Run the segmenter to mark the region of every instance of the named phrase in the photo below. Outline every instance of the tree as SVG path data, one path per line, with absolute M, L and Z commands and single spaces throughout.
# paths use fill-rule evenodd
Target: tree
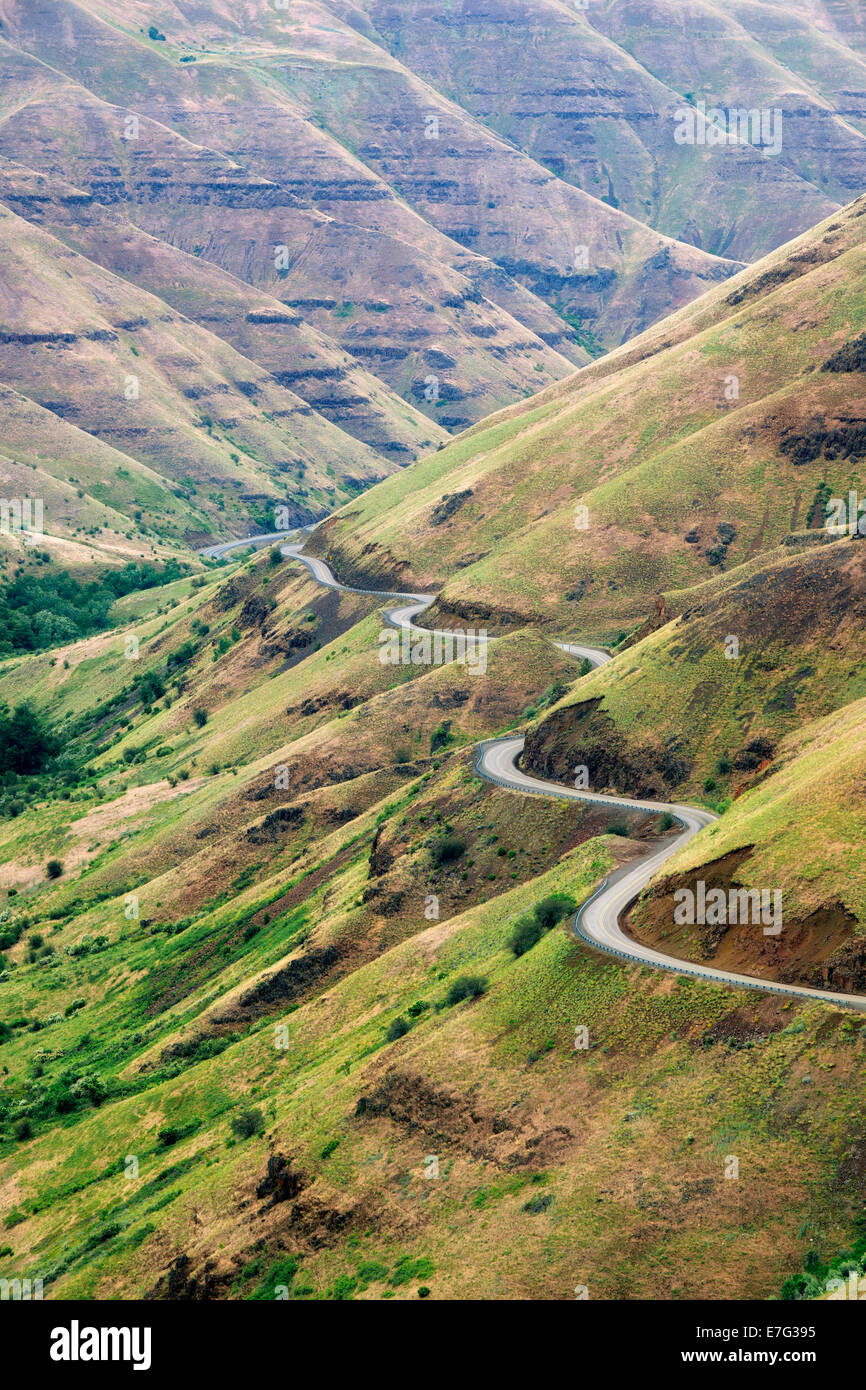
M 147 672 L 139 679 L 139 693 L 142 703 L 146 706 L 151 704 L 165 694 L 165 687 L 161 678 L 154 672 Z
M 50 759 L 59 751 L 59 743 L 40 714 L 25 702 L 10 714 L 7 706 L 0 706 L 0 772 L 13 772 L 25 775 L 41 772 Z
M 245 1139 L 262 1132 L 265 1123 L 263 1113 L 258 1108 L 251 1108 L 240 1112 L 231 1118 L 231 1128 L 236 1137 Z

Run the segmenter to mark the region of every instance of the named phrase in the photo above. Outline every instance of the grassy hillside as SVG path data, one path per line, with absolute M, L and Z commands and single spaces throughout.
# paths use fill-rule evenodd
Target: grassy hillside
M 615 661 L 586 675 L 530 732 L 523 765 L 564 781 L 575 762 L 588 764 L 592 785 L 660 799 L 706 797 L 712 803 L 740 793 L 788 733 L 865 695 L 863 613 L 866 602 L 866 547 L 846 539 L 803 549 L 780 547 L 693 589 L 664 595 L 669 621 L 619 653 Z
M 611 640 L 650 615 L 657 592 L 689 587 L 778 544 L 789 533 L 821 524 L 821 496 L 843 496 L 858 483 L 858 459 L 863 458 L 862 372 L 823 369 L 844 344 L 858 340 L 866 321 L 863 281 L 866 227 L 863 200 L 676 315 L 671 321 L 521 407 L 514 407 L 422 462 L 409 479 L 401 475 L 372 489 L 319 529 L 313 543 L 343 574 L 395 579 L 411 587 L 442 587 L 437 612 L 503 625 L 537 621 L 556 633 Z
M 158 1027 L 143 1000 L 111 1022 L 111 1044 L 94 1043 L 88 1002 L 48 1029 L 30 1095 L 69 1089 L 73 1106 L 52 1133 L 20 1145 L 7 1170 L 7 1239 L 20 1265 L 49 1279 L 52 1296 L 273 1297 L 275 1283 L 289 1283 L 292 1297 L 435 1297 L 570 1297 L 579 1282 L 595 1297 L 768 1296 L 814 1247 L 826 1254 L 848 1241 L 858 1211 L 863 1034 L 842 1013 L 766 1000 L 754 1006 L 728 993 L 602 963 L 556 931 L 517 963 L 506 949 L 509 920 L 528 900 L 521 888 L 502 900 L 424 930 L 297 1009 L 280 1001 L 264 1019 L 203 1039 L 189 1030 L 170 1047 L 155 1048 Z M 597 841 L 534 884 L 531 896 L 554 887 L 584 893 L 608 863 L 606 841 Z M 487 983 L 482 999 L 439 1008 L 456 979 L 481 972 Z M 88 961 L 89 997 L 112 991 L 111 948 Z M 143 929 L 132 927 L 123 962 L 139 976 L 148 959 Z M 414 1022 L 405 1037 L 388 1043 L 386 1029 L 398 1017 Z M 590 1051 L 574 1051 L 575 1019 L 590 1030 Z M 724 1165 L 734 1151 L 743 1181 L 725 1182 Z M 63 1047 L 64 1078 L 52 1086 L 52 1054 Z M 145 1071 L 127 1062 L 150 1043 Z M 103 1097 L 91 1077 L 95 1064 L 108 1087 Z M 17 1064 L 21 1042 L 6 1049 Z
M 821 719 L 808 723 L 781 741 L 763 778 L 732 803 L 721 821 L 669 862 L 664 876 L 633 911 L 633 929 L 641 939 L 665 939 L 666 948 L 677 954 L 713 961 L 766 978 L 801 981 L 861 993 L 866 987 L 866 873 L 860 756 L 866 706 L 862 698 Z M 784 923 L 779 937 L 764 937 L 753 928 L 673 928 L 672 895 L 677 887 L 694 885 L 697 879 L 726 888 L 732 882 L 750 887 L 771 887 L 782 891 Z
M 667 831 L 661 816 L 512 793 L 477 776 L 478 741 L 510 730 L 528 733 L 524 764 L 561 778 L 586 761 L 594 787 L 711 802 L 721 816 L 666 865 L 629 917 L 632 932 L 673 952 L 762 976 L 866 993 L 861 747 L 866 723 L 862 638 L 866 550 L 820 530 L 825 500 L 857 486 L 864 223 L 860 204 L 633 344 L 357 496 L 313 538 L 342 574 L 446 584 L 437 612 L 490 622 L 485 667 L 382 664 L 383 614 L 377 597 L 325 589 L 275 547 L 190 562 L 110 604 L 107 629 L 0 659 L 0 1243 L 4 1272 L 44 1279 L 48 1298 L 322 1298 L 574 1298 L 777 1298 L 789 1279 L 862 1245 L 863 1014 L 665 975 L 591 952 L 566 926 L 570 910 Z M 170 417 L 179 447 L 204 446 L 182 368 L 199 348 L 233 380 L 238 351 L 172 308 L 149 323 L 143 379 L 171 359 L 143 414 L 140 461 L 96 509 L 97 470 L 127 456 L 104 444 L 92 470 L 64 481 L 78 436 L 65 420 L 60 458 L 28 432 L 48 411 L 33 402 L 53 360 L 48 350 L 10 398 L 18 448 L 88 510 L 68 522 L 69 546 L 119 548 L 126 510 L 160 470 L 146 456 Z M 49 290 L 75 264 L 74 292 L 61 296 L 84 410 L 98 411 L 90 354 L 125 365 L 139 339 L 115 322 L 122 304 L 149 294 L 96 265 L 85 278 L 71 241 L 40 229 L 33 258 Z M 699 880 L 782 890 L 781 935 L 673 927 L 673 892 Z M 181 553 L 180 528 L 222 516 L 216 479 L 166 517 L 141 509 L 156 558 Z M 261 442 L 263 490 L 282 421 L 252 404 L 231 429 Z M 548 639 L 570 634 L 611 640 L 612 663 L 592 672 Z M 15 553 L 2 575 L 53 576 L 57 561 Z M 225 422 L 214 417 L 211 470 L 232 481 Z M 721 405 L 714 393 L 729 370 L 740 376 L 741 400 Z M 590 528 L 574 528 L 574 506 L 586 504 Z M 82 338 L 109 324 L 116 338 Z
M 508 946 L 518 918 L 554 891 L 578 901 L 658 826 L 637 816 L 611 836 L 600 812 L 478 784 L 469 740 L 501 729 L 562 694 L 577 665 L 535 635 L 519 633 L 492 642 L 487 674 L 471 684 L 457 668 L 405 673 L 378 663 L 375 600 L 329 593 L 262 552 L 153 594 L 120 600 L 118 633 L 5 665 L 0 695 L 15 704 L 25 689 L 67 729 L 68 775 L 40 785 L 3 827 L 5 1037 L 2 1133 L 6 1262 L 48 1281 L 49 1296 L 268 1297 L 284 1282 L 294 1297 L 524 1297 L 569 1298 L 579 1282 L 595 1297 L 770 1296 L 814 1249 L 829 1260 L 856 1232 L 862 1035 L 857 1016 L 694 984 L 603 960 L 556 928 L 517 960 Z M 794 772 L 768 778 L 686 853 L 679 874 L 748 842 L 800 862 L 808 844 L 817 901 L 822 901 L 818 862 L 844 828 L 845 786 L 828 786 L 796 843 L 791 838 L 807 760 L 826 771 L 823 751 L 832 737 L 840 777 L 849 777 L 854 704 L 847 721 L 786 744 Z M 132 631 L 141 641 L 134 681 L 164 675 L 165 695 L 135 693 L 122 639 Z M 739 588 L 733 574 L 715 583 L 701 620 Z M 857 548 L 843 543 L 775 563 L 804 564 Z M 723 1166 L 733 1151 L 748 1183 L 727 1183 Z M 590 1051 L 574 1050 L 577 1025 L 589 1028 Z M 656 633 L 612 663 L 638 660 Z M 59 879 L 45 877 L 50 857 L 62 862 Z M 306 626 L 314 640 L 291 646 Z

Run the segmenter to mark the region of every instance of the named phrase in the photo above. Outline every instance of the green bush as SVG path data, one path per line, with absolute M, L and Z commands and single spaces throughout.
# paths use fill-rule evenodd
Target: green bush
M 509 942 L 510 948 L 515 957 L 519 957 L 529 951 L 540 940 L 544 933 L 544 929 L 535 918 L 527 916 L 519 919 L 513 928 Z
M 458 836 L 451 834 L 446 834 L 439 837 L 433 844 L 430 851 L 432 861 L 436 868 L 455 861 L 464 853 L 466 847 L 464 841 Z
M 449 719 L 440 723 L 431 735 L 430 742 L 430 750 L 431 754 L 442 748 L 446 747 L 453 737 L 450 732 L 451 722 Z
M 146 707 L 165 695 L 165 685 L 160 676 L 155 672 L 148 672 L 139 679 L 138 686 L 139 697 Z
M 385 1033 L 386 1041 L 391 1042 L 395 1041 L 406 1034 L 410 1031 L 410 1025 L 404 1017 L 398 1015 L 387 1027 Z
M 560 893 L 552 893 L 536 905 L 534 911 L 536 919 L 545 930 L 549 930 L 576 909 L 576 904 L 572 898 L 566 894 Z
M 488 983 L 485 977 L 474 975 L 464 975 L 456 978 L 452 983 L 445 997 L 445 1007 L 451 1007 L 465 1000 L 477 998 L 483 995 L 487 991 Z
M 290 1289 L 299 1267 L 298 1259 L 294 1256 L 287 1256 L 280 1260 L 271 1268 L 266 1277 L 249 1297 L 254 1300 L 271 1300 L 275 1298 L 277 1289 L 283 1287 Z
M 42 715 L 26 704 L 19 705 L 12 714 L 5 704 L 0 703 L 0 773 L 11 772 L 23 775 L 34 774 L 44 770 L 48 762 L 58 753 L 60 746 L 59 740 L 49 729 Z
M 265 1126 L 264 1116 L 258 1108 L 251 1108 L 240 1112 L 231 1118 L 231 1129 L 235 1136 L 242 1139 L 246 1139 L 261 1133 Z
M 50 859 L 46 865 L 46 876 L 51 880 L 55 880 L 61 876 L 63 872 L 63 866 L 62 862 L 56 859 Z
M 429 1257 L 421 1256 L 414 1259 L 410 1256 L 402 1256 L 397 1261 L 392 1274 L 387 1282 L 393 1287 L 399 1287 L 416 1280 L 430 1277 L 434 1271 L 434 1266 Z
M 817 1297 L 824 1291 L 821 1283 L 813 1274 L 801 1273 L 785 1279 L 780 1296 L 783 1301 L 809 1301 Z
M 544 934 L 576 909 L 576 904 L 569 895 L 557 892 L 548 896 L 535 905 L 532 916 L 521 917 L 513 928 L 509 942 L 510 948 L 515 956 L 519 957 L 534 947 Z

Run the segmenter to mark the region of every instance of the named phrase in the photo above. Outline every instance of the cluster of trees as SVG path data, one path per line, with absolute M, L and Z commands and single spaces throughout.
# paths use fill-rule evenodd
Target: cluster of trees
M 13 577 L 0 585 L 0 655 L 39 650 L 78 639 L 110 626 L 109 611 L 117 599 L 134 591 L 171 582 L 188 573 L 188 567 L 171 559 L 164 565 L 131 562 L 118 569 L 108 570 L 92 581 L 83 583 L 64 570 L 39 575 L 19 569 Z
M 11 774 L 26 776 L 41 773 L 59 750 L 59 742 L 42 715 L 25 702 L 12 712 L 7 704 L 0 703 L 0 776 Z

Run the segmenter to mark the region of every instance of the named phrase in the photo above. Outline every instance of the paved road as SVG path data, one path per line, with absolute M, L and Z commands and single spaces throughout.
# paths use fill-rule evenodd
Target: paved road
M 628 961 L 729 985 L 792 997 L 801 997 L 866 1010 L 866 998 L 793 985 L 783 985 L 682 960 L 635 941 L 624 932 L 619 920 L 667 860 L 717 818 L 711 811 L 682 804 L 653 802 L 575 789 L 527 774 L 517 764 L 524 747 L 524 737 L 512 737 L 484 741 L 479 747 L 476 769 L 482 777 L 515 792 L 589 802 L 616 808 L 674 816 L 681 828 L 678 834 L 671 835 L 635 863 L 628 864 L 607 877 L 575 915 L 572 926 L 577 936 L 598 949 Z M 386 619 L 395 627 L 424 632 L 413 621 L 433 603 L 435 595 L 390 592 L 355 588 L 339 583 L 328 565 L 318 558 L 302 554 L 302 543 L 282 544 L 281 554 L 300 561 L 321 585 L 338 590 L 403 601 L 399 606 L 385 608 Z M 596 667 L 612 660 L 608 652 L 595 648 L 555 641 L 557 648 Z M 285 539 L 282 532 L 209 548 L 203 554 L 220 555 L 237 546 Z
M 609 807 L 674 815 L 682 829 L 634 863 L 627 865 L 608 876 L 592 896 L 581 906 L 572 923 L 577 936 L 605 952 L 634 962 L 734 986 L 742 986 L 787 996 L 810 998 L 866 1010 L 866 998 L 793 985 L 778 984 L 700 964 L 691 964 L 640 943 L 627 935 L 620 924 L 621 917 L 665 863 L 678 850 L 718 817 L 709 811 L 677 803 L 658 803 L 568 788 L 525 773 L 516 763 L 525 745 L 522 736 L 481 743 L 476 769 L 487 779 L 520 792 L 603 804 Z

